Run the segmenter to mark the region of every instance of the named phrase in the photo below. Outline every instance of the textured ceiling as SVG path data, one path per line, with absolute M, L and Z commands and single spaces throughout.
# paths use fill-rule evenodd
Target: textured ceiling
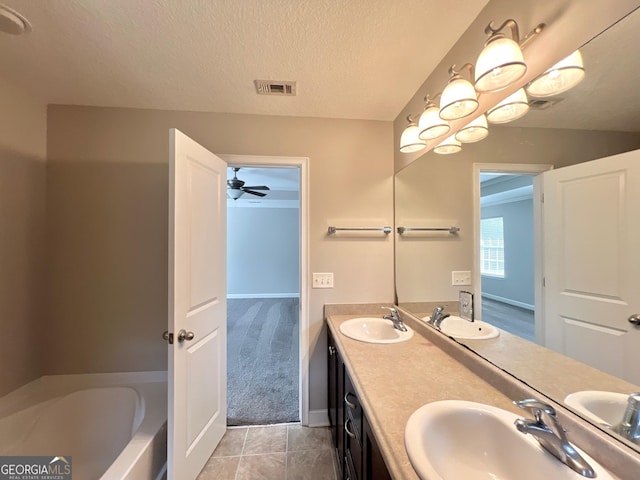
M 426 78 L 489 0 L 182 0 L 3 0 L 7 5 L 25 15 L 33 25 L 33 33 L 21 36 L 0 35 L 1 78 L 20 84 L 47 103 L 169 109 L 241 113 L 393 120 Z M 297 97 L 256 96 L 253 80 L 257 79 L 298 81 Z

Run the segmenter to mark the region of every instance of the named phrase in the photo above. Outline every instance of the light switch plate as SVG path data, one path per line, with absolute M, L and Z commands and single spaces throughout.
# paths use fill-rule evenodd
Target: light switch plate
M 333 273 L 312 273 L 312 288 L 333 288 L 334 282 Z
M 471 285 L 471 271 L 452 271 L 452 285 L 457 286 L 467 286 Z

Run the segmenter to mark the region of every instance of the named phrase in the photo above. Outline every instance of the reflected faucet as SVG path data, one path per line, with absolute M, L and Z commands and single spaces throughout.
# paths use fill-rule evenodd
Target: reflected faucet
M 444 319 L 450 316 L 448 313 L 444 313 L 444 306 L 437 306 L 434 310 L 428 322 L 430 324 L 439 330 L 441 324 Z
M 618 424 L 612 427 L 612 430 L 625 438 L 638 445 L 640 445 L 640 392 L 636 392 L 629 395 L 628 402 L 622 421 Z
M 520 408 L 529 410 L 533 415 L 534 419 L 518 418 L 514 423 L 517 429 L 524 434 L 531 434 L 540 444 L 546 450 L 574 471 L 587 478 L 595 478 L 596 474 L 592 468 L 568 441 L 566 432 L 557 419 L 555 410 L 551 406 L 536 399 L 525 399 L 513 403 Z M 549 424 L 545 423 L 545 418 Z
M 398 330 L 403 332 L 407 332 L 407 329 L 400 317 L 398 310 L 394 307 L 384 307 L 384 306 L 380 308 L 387 309 L 391 313 L 383 315 L 383 319 L 392 320 L 394 328 Z

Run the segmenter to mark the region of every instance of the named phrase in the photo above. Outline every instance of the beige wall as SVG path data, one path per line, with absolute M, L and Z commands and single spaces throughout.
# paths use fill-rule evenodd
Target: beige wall
M 0 352 L 0 396 L 38 377 L 40 373 L 39 364 L 39 326 L 42 316 L 42 286 L 45 204 L 46 106 L 16 87 L 0 81 L 0 331 L 3 337 Z
M 452 222 L 461 229 L 458 235 L 397 236 L 396 255 L 396 286 L 399 302 L 457 301 L 459 290 L 471 289 L 451 286 L 451 270 L 475 270 L 473 262 L 473 163 L 550 164 L 557 168 L 608 156 L 640 148 L 640 136 L 636 133 L 492 126 L 490 136 L 482 142 L 468 145 L 455 155 L 440 155 L 430 152 L 396 174 L 395 185 L 396 225 L 422 225 L 434 218 Z
M 322 311 L 324 303 L 393 301 L 393 238 L 328 238 L 326 232 L 328 224 L 343 225 L 352 222 L 393 224 L 393 159 L 391 122 L 366 121 L 62 106 L 50 106 L 48 121 L 48 284 L 49 288 L 47 346 L 43 351 L 45 374 L 166 369 L 166 346 L 159 337 L 166 328 L 167 289 L 167 201 L 169 128 L 176 127 L 215 153 L 310 157 L 310 271 L 335 272 L 335 289 L 310 291 L 310 376 L 311 410 L 322 409 L 326 403 L 326 358 Z

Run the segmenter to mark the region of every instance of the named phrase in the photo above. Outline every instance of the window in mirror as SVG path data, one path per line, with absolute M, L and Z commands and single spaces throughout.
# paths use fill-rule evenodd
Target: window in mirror
M 503 223 L 503 217 L 481 219 L 481 244 L 480 248 L 481 256 L 481 274 L 486 275 L 504 278 L 504 246 Z

